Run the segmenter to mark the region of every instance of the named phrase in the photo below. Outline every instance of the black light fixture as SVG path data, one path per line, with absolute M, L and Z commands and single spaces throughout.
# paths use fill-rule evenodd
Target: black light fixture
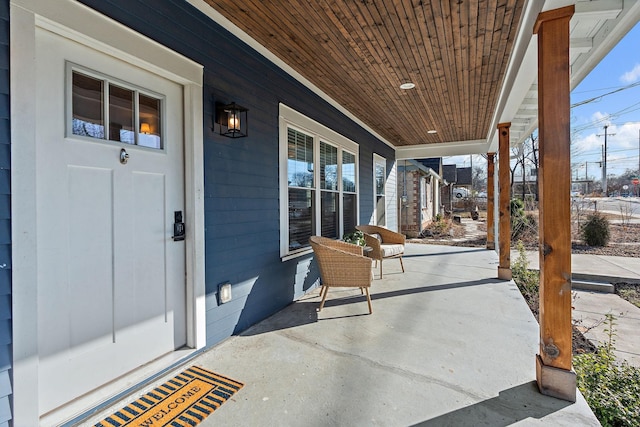
M 226 136 L 232 138 L 246 137 L 248 134 L 248 109 L 233 102 L 226 105 L 216 105 L 217 122 L 220 128 L 220 135 Z

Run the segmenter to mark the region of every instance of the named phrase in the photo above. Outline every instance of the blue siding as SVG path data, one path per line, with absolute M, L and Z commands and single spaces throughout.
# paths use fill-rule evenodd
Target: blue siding
M 11 228 L 10 205 L 10 109 L 9 86 L 9 0 L 0 0 L 0 426 L 8 425 L 11 415 L 11 406 L 10 402 L 12 390 L 11 381 L 12 345 L 11 302 Z
M 372 156 L 375 151 L 392 163 L 395 159 L 393 150 L 354 123 L 259 54 L 184 1 L 176 0 L 81 0 L 81 2 L 205 66 L 204 77 L 204 130 L 206 287 L 207 325 L 207 344 L 212 345 L 233 334 L 243 330 L 289 304 L 317 283 L 317 273 L 309 256 L 281 263 L 279 252 L 278 105 L 282 102 L 360 144 L 360 159 L 361 222 L 367 222 L 373 210 Z M 240 139 L 231 139 L 219 136 L 212 129 L 213 105 L 217 102 L 235 102 L 249 108 L 249 137 Z M 232 282 L 233 301 L 222 306 L 217 305 L 217 290 L 219 283 Z

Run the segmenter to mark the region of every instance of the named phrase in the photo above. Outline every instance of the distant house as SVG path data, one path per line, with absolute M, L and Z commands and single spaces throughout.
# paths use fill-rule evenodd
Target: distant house
M 441 203 L 445 210 L 446 211 L 451 212 L 453 208 L 453 197 L 452 193 L 454 185 L 457 181 L 457 173 L 458 169 L 456 165 L 442 165 L 443 175 L 443 185 L 440 192 L 441 198 Z
M 443 181 L 441 174 L 442 166 L 441 157 L 436 159 L 408 160 L 398 162 L 398 192 L 401 202 L 399 224 L 400 232 L 410 237 L 417 237 L 441 211 L 440 191 Z

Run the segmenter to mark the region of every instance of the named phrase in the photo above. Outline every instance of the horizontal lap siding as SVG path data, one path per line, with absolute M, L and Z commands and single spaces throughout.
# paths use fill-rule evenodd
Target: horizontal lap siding
M 317 283 L 317 271 L 309 255 L 282 263 L 279 256 L 279 201 L 278 106 L 281 102 L 351 139 L 360 144 L 360 187 L 362 204 L 360 218 L 370 218 L 372 210 L 372 156 L 373 150 L 393 162 L 393 150 L 354 123 L 270 62 L 184 1 L 122 0 L 82 0 L 83 3 L 205 66 L 203 95 L 204 107 L 205 239 L 205 265 L 207 324 L 207 344 L 212 345 L 272 314 L 302 295 Z M 249 109 L 249 137 L 236 139 L 222 137 L 212 129 L 215 102 L 228 103 L 233 101 Z M 217 302 L 218 285 L 225 282 L 232 283 L 233 301 L 220 307 Z
M 12 391 L 11 380 L 11 365 L 12 361 L 11 348 L 12 339 L 11 308 L 11 237 L 10 194 L 10 109 L 9 86 L 9 4 L 8 0 L 0 0 L 0 427 L 8 426 L 11 418 L 11 407 L 10 400 Z

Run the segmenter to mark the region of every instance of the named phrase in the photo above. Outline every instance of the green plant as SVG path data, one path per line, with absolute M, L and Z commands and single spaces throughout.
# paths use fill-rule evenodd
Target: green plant
M 525 213 L 524 202 L 519 199 L 512 199 L 510 203 L 511 227 L 512 239 L 516 240 L 527 235 L 533 233 L 533 235 L 537 234 L 537 220 L 534 215 Z
M 605 246 L 609 243 L 610 235 L 609 222 L 602 214 L 595 212 L 587 217 L 587 219 L 582 228 L 582 237 L 585 243 L 590 246 Z
M 516 199 L 511 199 L 510 204 L 510 213 L 512 218 L 515 217 L 524 217 L 524 202 L 520 199 L 514 198 Z
M 640 368 L 629 365 L 626 361 L 618 363 L 614 354 L 615 346 L 615 316 L 607 313 L 606 318 L 608 325 L 607 331 L 608 341 L 599 346 L 596 353 L 581 354 L 574 356 L 573 362 L 577 377 L 577 383 L 578 387 L 596 416 L 603 426 L 640 426 Z
M 516 249 L 518 253 L 518 257 L 514 261 L 511 266 L 512 277 L 517 286 L 534 313 L 538 312 L 539 292 L 539 271 L 528 269 L 528 262 L 525 247 L 521 240 L 516 243 Z
M 344 235 L 342 240 L 348 243 L 354 244 L 360 246 L 366 246 L 364 235 L 363 231 L 356 230 L 354 232 L 348 233 Z

